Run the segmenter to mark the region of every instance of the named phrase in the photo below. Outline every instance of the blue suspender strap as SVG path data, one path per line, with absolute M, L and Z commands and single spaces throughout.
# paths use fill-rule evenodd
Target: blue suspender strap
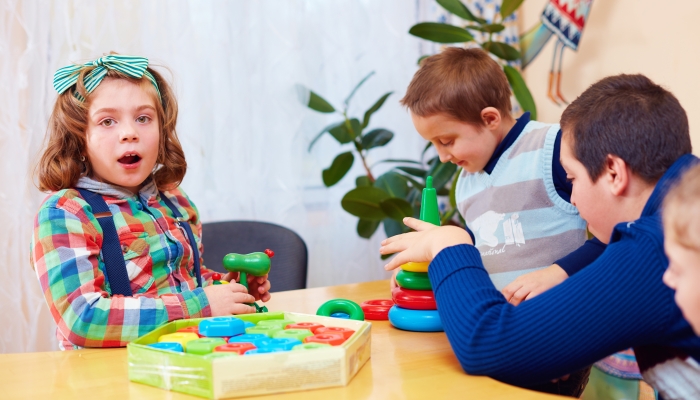
M 168 208 L 170 208 L 179 225 L 185 230 L 190 244 L 193 251 L 194 261 L 194 270 L 196 277 L 198 287 L 202 287 L 200 267 L 200 259 L 197 244 L 191 228 L 188 222 L 184 220 L 182 216 L 176 207 L 168 197 L 162 192 L 159 193 L 161 198 Z
M 112 295 L 120 294 L 126 296 L 133 296 L 128 275 L 115 225 L 114 226 L 113 216 L 102 196 L 84 189 L 77 189 L 83 198 L 91 207 L 94 215 L 97 219 L 103 231 L 103 243 L 101 249 L 106 270 L 107 280 L 111 289 Z

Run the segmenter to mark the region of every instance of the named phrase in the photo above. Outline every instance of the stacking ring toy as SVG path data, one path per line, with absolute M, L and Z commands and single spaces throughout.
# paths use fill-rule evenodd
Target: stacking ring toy
M 340 298 L 330 300 L 321 305 L 317 311 L 317 315 L 329 317 L 335 313 L 344 313 L 349 315 L 349 319 L 363 321 L 365 317 L 362 308 L 355 302 L 345 299 Z
M 427 274 L 423 273 L 413 272 L 401 270 L 396 276 L 396 281 L 400 287 L 412 290 L 433 290 Z
M 420 310 L 436 310 L 437 308 L 433 290 L 413 290 L 397 287 L 392 290 L 392 297 L 397 306 L 405 309 Z
M 340 312 L 336 312 L 336 313 L 331 314 L 331 317 L 336 318 L 345 319 L 349 319 L 349 315 L 345 313 Z
M 361 307 L 365 315 L 365 319 L 372 320 L 388 320 L 388 314 L 389 310 L 394 304 L 393 300 L 383 299 L 379 299 L 377 300 L 369 300 L 362 303 Z
M 437 310 L 414 310 L 404 309 L 394 305 L 389 312 L 389 320 L 396 328 L 408 331 L 425 332 L 437 332 L 444 331 L 444 329 Z
M 429 262 L 421 262 L 417 263 L 413 262 L 409 262 L 402 265 L 401 264 L 401 269 L 405 271 L 414 272 L 418 272 L 427 273 L 428 271 Z

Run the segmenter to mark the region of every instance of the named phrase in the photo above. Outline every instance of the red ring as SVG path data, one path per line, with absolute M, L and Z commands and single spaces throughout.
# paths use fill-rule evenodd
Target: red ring
M 217 346 L 214 350 L 214 352 L 235 352 L 242 355 L 249 350 L 256 349 L 256 346 L 251 343 L 245 342 L 235 342 L 233 343 L 228 343 L 223 345 Z
M 411 290 L 399 287 L 397 287 L 392 290 L 392 297 L 397 306 L 405 309 L 420 310 L 436 310 L 437 308 L 433 290 Z
M 316 330 L 325 326 L 323 325 L 311 322 L 297 322 L 299 323 L 289 324 L 284 328 L 287 329 L 305 329 L 309 330 L 313 333 L 315 334 Z
M 390 309 L 394 304 L 393 300 L 385 299 L 378 299 L 376 300 L 369 300 L 362 303 L 361 307 L 365 314 L 365 319 L 370 320 L 388 320 L 388 313 Z
M 336 327 L 323 327 L 316 330 L 315 333 L 316 335 L 325 334 L 340 334 L 346 339 L 350 338 L 354 334 L 354 330 L 348 328 Z
M 346 340 L 341 333 L 321 333 L 316 335 L 305 338 L 305 343 L 322 343 L 329 344 L 333 346 L 341 345 Z

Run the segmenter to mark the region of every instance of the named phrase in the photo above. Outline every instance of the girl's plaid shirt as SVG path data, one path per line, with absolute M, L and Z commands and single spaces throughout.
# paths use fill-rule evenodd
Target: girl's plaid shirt
M 100 252 L 103 239 L 102 230 L 90 207 L 74 189 L 66 189 L 50 194 L 42 204 L 34 222 L 34 231 L 31 243 L 31 260 L 52 315 L 57 325 L 57 338 L 62 349 L 86 347 L 119 347 L 171 320 L 211 316 L 211 310 L 203 288 L 196 288 L 192 250 L 185 233 L 178 225 L 170 210 L 162 201 L 152 181 L 135 196 L 105 184 L 97 185 L 103 190 L 95 190 L 95 182 L 83 177 L 79 183 L 88 182 L 88 188 L 101 194 L 112 211 L 134 297 L 112 296 L 105 274 L 105 265 Z M 200 254 L 202 256 L 201 227 L 196 207 L 180 188 L 165 193 L 192 227 Z M 210 283 L 211 272 L 202 267 L 203 285 Z

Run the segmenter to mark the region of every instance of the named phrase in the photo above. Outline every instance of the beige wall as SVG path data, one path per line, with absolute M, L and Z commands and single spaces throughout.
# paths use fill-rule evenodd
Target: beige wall
M 562 85 L 562 94 L 570 102 L 590 85 L 603 77 L 621 73 L 643 73 L 675 94 L 688 114 L 695 155 L 700 153 L 700 0 L 594 0 L 590 14 L 582 36 L 578 52 L 565 49 Z M 525 78 L 535 99 L 539 114 L 538 119 L 544 122 L 556 122 L 564 108 L 553 104 L 546 96 L 549 72 L 555 41 L 553 37 L 537 58 L 525 71 Z M 529 29 L 537 22 L 547 0 L 526 0 L 521 7 L 522 29 Z

